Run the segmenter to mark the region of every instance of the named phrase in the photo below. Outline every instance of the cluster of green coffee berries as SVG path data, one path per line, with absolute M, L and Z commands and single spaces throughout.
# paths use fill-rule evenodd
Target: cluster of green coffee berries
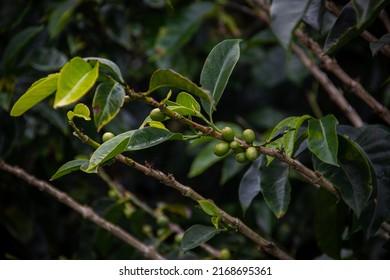
M 248 161 L 254 161 L 260 155 L 255 147 L 251 146 L 245 149 L 241 146 L 239 142 L 235 140 L 235 135 L 233 129 L 230 127 L 225 127 L 220 131 L 225 141 L 219 143 L 215 145 L 214 151 L 215 155 L 221 157 L 226 155 L 231 149 L 236 155 L 236 161 L 240 163 L 244 163 Z M 245 129 L 242 134 L 242 136 L 245 142 L 250 145 L 254 142 L 255 138 L 255 134 L 253 130 L 249 129 Z

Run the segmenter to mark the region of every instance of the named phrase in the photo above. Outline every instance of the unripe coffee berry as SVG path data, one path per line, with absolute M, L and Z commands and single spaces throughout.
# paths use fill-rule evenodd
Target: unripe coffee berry
M 243 163 L 247 162 L 246 154 L 245 152 L 241 152 L 240 154 L 239 152 L 236 156 L 236 161 L 239 163 Z
M 158 122 L 164 121 L 166 116 L 165 115 L 163 112 L 161 112 L 159 108 L 154 108 L 156 109 L 151 110 L 150 114 L 150 118 L 154 121 L 160 121 Z
M 253 130 L 251 129 L 245 129 L 243 132 L 242 136 L 246 143 L 251 144 L 254 142 L 255 138 L 255 134 Z
M 105 142 L 113 138 L 114 137 L 116 136 L 114 134 L 110 132 L 105 132 L 107 133 L 104 133 L 102 137 L 102 141 Z
M 227 249 L 222 249 L 220 252 L 220 259 L 224 260 L 228 260 L 231 259 L 231 254 L 229 250 Z
M 217 156 L 221 157 L 227 154 L 230 148 L 229 143 L 225 142 L 221 142 L 217 144 L 216 143 L 214 150 L 214 154 Z
M 230 127 L 224 127 L 221 131 L 222 135 L 225 140 L 229 142 L 233 141 L 235 136 L 234 133 L 233 129 Z
M 246 153 L 246 158 L 251 161 L 252 161 L 256 160 L 259 155 L 259 154 L 256 148 L 254 147 L 250 147 L 246 150 L 245 155 Z

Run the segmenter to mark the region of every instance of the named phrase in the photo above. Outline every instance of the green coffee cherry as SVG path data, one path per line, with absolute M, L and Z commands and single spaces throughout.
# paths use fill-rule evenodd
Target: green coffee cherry
M 164 121 L 166 116 L 165 115 L 163 112 L 161 112 L 159 108 L 154 108 L 156 109 L 151 110 L 150 114 L 150 118 L 154 121 L 160 121 L 158 122 Z
M 235 136 L 234 133 L 233 129 L 230 127 L 224 127 L 221 131 L 222 135 L 225 140 L 229 142 L 233 141 Z
M 255 138 L 255 134 L 253 130 L 251 129 L 245 129 L 243 132 L 242 136 L 246 143 L 251 144 L 254 142 Z
M 236 156 L 236 161 L 239 163 L 243 163 L 247 162 L 246 153 L 247 152 L 240 152 L 242 153 L 238 153 Z
M 214 150 L 214 154 L 217 156 L 221 157 L 227 154 L 230 148 L 229 143 L 225 142 L 221 142 L 217 144 L 216 143 Z
M 228 260 L 231 259 L 231 254 L 229 250 L 227 249 L 222 249 L 220 252 L 220 259 L 224 260 Z
M 259 155 L 259 154 L 256 148 L 254 147 L 250 147 L 246 150 L 245 154 L 247 159 L 251 161 L 252 161 L 256 160 Z
M 244 151 L 244 150 L 237 141 L 234 141 L 230 142 L 230 147 L 235 153 L 239 153 Z
M 102 137 L 102 141 L 105 142 L 113 138 L 114 137 L 116 136 L 114 134 L 110 132 L 105 132 L 107 133 L 104 133 Z

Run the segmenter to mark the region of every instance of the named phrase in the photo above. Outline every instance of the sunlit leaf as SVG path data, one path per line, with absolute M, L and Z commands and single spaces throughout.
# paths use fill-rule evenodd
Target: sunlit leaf
M 180 92 L 182 93 L 179 93 L 176 99 L 176 103 L 177 103 L 196 112 L 197 111 L 199 112 L 201 109 L 200 104 L 196 101 L 194 97 L 189 94 L 185 92 Z
M 336 127 L 338 123 L 337 119 L 332 115 L 328 115 L 318 120 L 314 119 L 309 120 L 308 131 L 308 147 L 310 151 L 314 154 L 321 160 L 329 164 L 333 165 L 338 166 L 337 156 L 338 150 L 338 139 L 336 131 Z
M 97 88 L 94 97 L 93 101 L 92 106 L 94 117 L 94 122 L 98 132 L 117 115 L 121 108 L 123 104 L 125 96 L 125 91 L 123 87 L 116 83 L 106 82 L 100 84 Z
M 52 74 L 35 82 L 26 92 L 14 105 L 10 113 L 12 117 L 13 116 L 19 116 L 31 108 L 56 91 L 59 73 L 55 73 L 57 74 Z
M 91 120 L 90 117 L 90 111 L 88 107 L 84 104 L 82 103 L 80 103 L 76 105 L 73 111 L 74 115 L 75 116 L 81 118 L 82 118 L 88 121 Z
M 89 162 L 89 160 L 83 159 L 77 159 L 68 162 L 61 166 L 51 178 L 50 181 L 55 180 L 63 176 L 72 172 L 77 171 L 88 166 Z
M 212 99 L 208 100 L 204 98 L 202 100 L 202 105 L 206 112 L 211 116 L 223 93 L 228 82 L 230 76 L 240 56 L 240 49 L 239 44 L 241 40 L 237 39 L 232 39 L 221 42 L 212 49 L 207 58 L 201 71 L 200 82 L 203 88 L 207 89 L 211 93 Z
M 210 216 L 219 216 L 219 213 L 217 208 L 215 204 L 212 202 L 208 200 L 199 200 L 196 202 L 198 202 L 201 208 L 204 212 Z
M 95 83 L 98 77 L 99 63 L 98 63 L 93 67 L 86 62 L 80 57 L 75 57 L 70 61 L 61 69 L 58 81 L 57 93 L 55 98 L 54 107 L 56 108 L 68 105 L 78 100 L 86 94 L 92 87 Z
M 305 13 L 307 8 L 311 1 L 312 0 L 273 0 L 271 6 L 270 10 L 272 19 L 271 27 L 276 36 L 284 48 L 288 49 L 291 41 L 293 32 L 298 25 Z
M 172 70 L 168 69 L 158 69 L 153 73 L 149 83 L 149 89 L 147 93 L 148 94 L 160 88 L 165 87 L 175 87 L 185 91 L 208 101 L 212 100 L 210 94 L 207 90 L 201 88 L 187 78 Z
M 221 229 L 216 229 L 215 227 L 200 225 L 194 225 L 187 229 L 184 234 L 181 243 L 181 247 L 183 251 L 187 251 L 197 247 L 202 244 L 206 242 L 222 231 Z

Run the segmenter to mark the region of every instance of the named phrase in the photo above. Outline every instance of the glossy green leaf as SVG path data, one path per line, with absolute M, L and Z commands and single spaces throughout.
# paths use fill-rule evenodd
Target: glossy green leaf
M 181 243 L 181 247 L 183 251 L 187 251 L 193 249 L 206 242 L 222 231 L 221 229 L 217 229 L 214 227 L 201 225 L 197 224 L 199 225 L 194 225 L 187 229 L 184 234 Z
M 330 257 L 334 259 L 340 259 L 340 255 L 342 247 L 343 235 L 347 222 L 346 221 L 346 207 L 344 203 L 338 203 L 334 195 L 322 188 L 320 188 L 315 206 L 316 206 L 315 212 L 314 229 L 315 235 L 319 248 Z
M 156 56 L 158 57 L 168 55 L 174 55 L 178 49 L 179 49 L 192 38 L 193 34 L 197 31 L 200 25 L 207 14 L 215 7 L 215 3 L 209 2 L 194 2 L 182 10 L 175 14 L 175 16 L 170 20 L 166 26 L 161 28 L 156 40 L 155 46 Z
M 61 69 L 58 81 L 57 93 L 55 99 L 54 108 L 62 107 L 70 104 L 77 101 L 87 93 L 92 87 L 95 83 L 98 77 L 99 73 L 99 62 L 93 68 L 89 64 L 79 57 L 75 57 L 70 61 Z
M 342 46 L 348 43 L 349 41 L 357 36 L 367 28 L 375 19 L 384 6 L 390 2 L 387 0 L 375 1 L 376 3 L 371 7 L 371 0 L 366 0 L 370 2 L 365 8 L 361 9 L 356 7 L 352 1 L 345 5 L 333 26 L 327 36 L 324 46 L 324 51 L 327 53 L 331 53 Z M 357 10 L 361 11 L 358 15 Z M 364 2 L 358 1 L 362 4 Z
M 309 120 L 308 131 L 308 147 L 310 151 L 314 154 L 322 161 L 326 163 L 338 166 L 337 156 L 338 150 L 338 139 L 336 129 L 338 122 L 336 118 L 332 115 L 328 115 L 318 120 L 314 119 Z
M 371 42 L 370 43 L 370 48 L 373 56 L 375 56 L 380 49 L 384 46 L 390 44 L 390 33 L 388 33 L 384 35 L 379 39 L 375 41 Z
M 16 57 L 25 46 L 38 34 L 43 30 L 43 26 L 32 26 L 34 27 L 29 27 L 18 33 L 11 39 L 5 48 L 3 55 L 2 60 L 3 67 L 9 65 Z
M 238 163 L 235 158 L 236 157 L 230 156 L 225 158 L 222 165 L 221 176 L 219 183 L 222 187 L 224 185 L 230 180 L 240 173 L 246 166 L 245 164 Z
M 223 159 L 223 157 L 219 157 L 214 154 L 214 148 L 217 142 L 219 141 L 211 141 L 200 151 L 192 162 L 188 176 L 191 178 L 200 175 L 210 167 Z
M 317 30 L 321 30 L 324 11 L 324 0 L 311 0 L 304 15 L 303 20 L 308 24 Z
M 165 87 L 175 87 L 185 91 L 206 100 L 210 101 L 211 99 L 210 93 L 206 90 L 199 87 L 194 83 L 187 78 L 172 70 L 168 69 L 158 69 L 153 73 L 149 83 L 149 89 L 147 93 L 148 94 L 160 88 Z
M 242 178 L 239 187 L 239 201 L 244 214 L 250 206 L 253 200 L 258 194 L 261 190 L 260 185 L 260 177 L 258 171 L 262 160 L 265 160 L 262 154 L 258 159 L 253 162 Z
M 201 108 L 199 103 L 196 101 L 194 97 L 189 94 L 185 92 L 180 92 L 182 93 L 179 93 L 176 99 L 176 103 L 177 103 L 196 112 L 200 112 Z
M 125 91 L 123 87 L 117 83 L 106 82 L 100 84 L 97 88 L 94 97 L 93 101 L 92 106 L 94 117 L 94 122 L 98 132 L 99 131 L 114 118 L 119 112 L 123 104 L 125 97 Z
M 291 187 L 289 181 L 288 182 L 289 167 L 286 163 L 276 160 L 267 165 L 267 161 L 265 156 L 261 154 L 260 158 L 260 162 L 258 172 L 259 172 L 260 184 L 261 191 L 266 202 L 277 218 L 283 217 L 287 210 L 290 202 L 291 196 Z
M 352 0 L 353 5 L 356 13 L 357 23 L 358 27 L 362 26 L 365 22 L 373 13 L 376 14 L 378 10 L 382 10 L 383 7 L 389 3 L 390 3 L 388 0 Z
M 35 69 L 40 70 L 38 71 L 52 72 L 57 71 L 63 67 L 63 66 L 68 60 L 67 56 L 62 52 L 57 49 L 53 48 L 41 48 L 35 52 L 34 53 L 31 63 L 31 66 Z
M 23 94 L 14 105 L 10 113 L 12 117 L 13 116 L 19 116 L 31 108 L 56 91 L 59 73 L 55 73 L 57 74 L 52 74 L 35 82 L 26 92 L 24 95 Z
M 390 160 L 389 162 L 390 154 L 390 132 L 387 128 L 379 126 L 367 126 L 362 129 L 361 134 L 357 137 L 356 141 L 364 150 L 374 168 L 376 176 L 376 181 L 373 182 L 373 192 L 367 207 L 364 210 L 361 216 L 361 221 L 363 228 L 367 234 L 367 236 L 372 236 L 379 228 L 382 223 L 390 219 Z
M 283 148 L 287 156 L 291 157 L 293 154 L 297 135 L 300 127 L 302 126 L 303 122 L 311 117 L 307 115 L 296 117 L 289 117 L 283 120 L 276 125 L 271 133 L 269 139 L 268 137 L 267 142 L 270 142 L 272 138 L 273 138 L 279 133 L 282 128 L 286 127 L 288 131 L 280 138 L 274 141 L 267 145 L 267 147 L 276 148 Z M 269 165 L 275 158 L 267 156 L 267 161 Z
M 210 216 L 219 216 L 219 213 L 217 208 L 215 204 L 209 200 L 200 200 L 196 201 L 198 202 L 201 208 L 204 212 Z
M 109 74 L 111 75 L 120 82 L 123 83 L 124 83 L 124 78 L 123 80 L 122 74 L 119 68 L 115 63 L 110 60 L 104 58 L 96 57 L 85 57 L 84 60 L 89 63 L 93 66 L 95 66 L 98 61 L 100 70 L 104 70 Z
M 48 23 L 48 32 L 51 38 L 54 38 L 58 36 L 68 23 L 72 17 L 73 12 L 77 5 L 78 5 L 79 1 L 72 0 L 68 0 L 58 5 L 55 9 L 50 15 Z
M 134 131 L 130 139 L 126 148 L 126 151 L 134 151 L 148 148 L 159 144 L 169 140 L 178 140 L 182 139 L 182 134 L 178 133 L 173 133 L 168 130 L 155 127 L 146 127 Z
M 348 138 L 341 136 L 339 138 L 339 150 L 338 155 L 340 167 L 333 166 L 317 159 L 314 155 L 313 158 L 313 165 L 315 170 L 335 185 L 340 192 L 343 200 L 355 213 L 358 218 L 361 212 L 366 206 L 371 194 L 373 181 L 372 166 L 364 153 L 361 149 L 355 142 Z
M 68 162 L 61 166 L 51 178 L 50 181 L 56 180 L 57 179 L 65 175 L 78 170 L 87 168 L 88 164 L 89 164 L 89 160 L 81 159 L 77 159 Z
M 310 4 L 311 0 L 273 0 L 271 6 L 270 10 L 271 14 L 271 27 L 274 33 L 279 40 L 281 44 L 285 49 L 289 48 L 293 33 L 296 27 L 297 27 L 305 13 L 309 4 Z
M 202 105 L 206 112 L 211 116 L 223 93 L 228 82 L 230 76 L 240 56 L 240 49 L 239 44 L 241 40 L 237 39 L 229 39 L 218 44 L 212 49 L 207 58 L 202 69 L 200 79 L 200 83 L 204 89 L 207 89 L 211 93 L 212 99 L 208 100 L 204 98 L 202 100 Z
M 80 103 L 76 105 L 73 111 L 74 115 L 75 116 L 81 118 L 82 118 L 88 121 L 91 120 L 90 117 L 90 111 L 88 107 L 84 104 L 82 103 Z
M 113 158 L 121 153 L 125 151 L 128 145 L 130 137 L 134 134 L 135 130 L 131 130 L 133 131 L 128 131 L 118 135 L 109 140 L 105 142 L 96 149 L 92 155 L 90 159 L 88 167 L 85 172 L 96 173 L 97 171 L 97 167 L 101 164 Z

